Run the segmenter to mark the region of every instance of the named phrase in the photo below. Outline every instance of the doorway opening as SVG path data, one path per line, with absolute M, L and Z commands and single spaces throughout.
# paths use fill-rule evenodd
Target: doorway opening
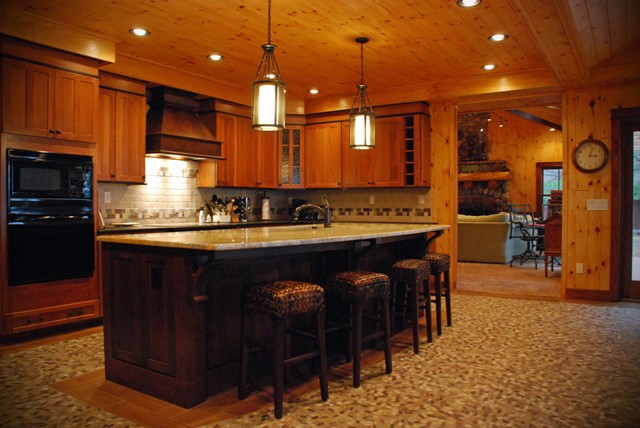
M 620 109 L 612 111 L 612 150 L 613 156 L 612 173 L 614 193 L 612 199 L 612 222 L 613 236 L 620 239 L 613 239 L 612 254 L 620 254 L 619 260 L 612 258 L 612 287 L 617 299 L 627 299 L 640 300 L 640 107 L 631 109 Z

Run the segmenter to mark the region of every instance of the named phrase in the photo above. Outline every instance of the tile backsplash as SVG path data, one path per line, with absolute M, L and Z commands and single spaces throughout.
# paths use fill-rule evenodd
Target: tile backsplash
M 349 189 L 291 190 L 225 188 L 197 189 L 197 162 L 156 158 L 146 158 L 146 171 L 147 183 L 143 185 L 134 185 L 103 183 L 98 183 L 99 209 L 106 223 L 133 221 L 143 223 L 153 223 L 192 222 L 197 221 L 199 208 L 214 195 L 224 198 L 229 197 L 246 196 L 250 198 L 249 221 L 261 219 L 261 200 L 265 195 L 269 198 L 271 220 L 285 220 L 290 218 L 291 199 L 302 199 L 314 204 L 321 204 L 323 194 L 328 198 L 335 221 L 408 222 L 427 222 L 431 220 L 430 199 L 429 188 Z

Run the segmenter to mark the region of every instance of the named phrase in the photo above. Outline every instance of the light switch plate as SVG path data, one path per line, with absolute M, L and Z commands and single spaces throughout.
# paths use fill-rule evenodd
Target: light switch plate
M 583 263 L 576 263 L 576 273 L 578 274 L 582 274 L 583 272 Z
M 111 197 L 110 192 L 104 192 L 104 202 L 106 203 L 110 203 L 111 201 Z
M 420 205 L 424 204 L 424 195 L 418 195 L 418 204 L 420 204 Z
M 590 211 L 607 211 L 608 209 L 608 199 L 588 199 L 587 202 L 587 210 Z
M 369 198 L 369 204 L 374 204 L 375 202 L 375 197 L 374 195 L 370 195 Z

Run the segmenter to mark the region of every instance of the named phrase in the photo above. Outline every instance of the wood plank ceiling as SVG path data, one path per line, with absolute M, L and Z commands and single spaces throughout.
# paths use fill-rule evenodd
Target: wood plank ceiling
M 633 80 L 640 78 L 640 0 L 485 0 L 476 8 L 461 8 L 452 0 L 273 0 L 271 38 L 277 46 L 276 55 L 290 98 L 305 103 L 307 111 L 319 111 L 338 104 L 350 107 L 360 75 L 360 46 L 353 40 L 362 35 L 371 39 L 365 47 L 365 78 L 373 104 L 420 100 L 430 101 L 448 99 L 459 103 L 461 112 L 516 108 L 526 110 L 554 123 L 560 123 L 560 94 L 563 89 Z M 131 75 L 155 83 L 166 84 L 158 74 L 156 82 L 141 71 L 146 67 L 168 70 L 223 85 L 246 99 L 262 52 L 260 46 L 267 42 L 267 0 L 193 0 L 171 1 L 143 0 L 2 0 L 0 19 L 17 13 L 33 22 L 35 32 L 38 19 L 116 41 L 116 62 L 105 67 L 107 71 Z M 127 31 L 133 27 L 144 27 L 152 32 L 147 38 L 136 38 Z M 506 33 L 510 38 L 498 43 L 487 39 L 493 33 Z M 213 52 L 223 55 L 225 60 L 214 63 L 205 57 Z M 491 72 L 481 69 L 487 62 L 497 65 Z M 314 97 L 306 91 L 315 87 L 321 92 Z

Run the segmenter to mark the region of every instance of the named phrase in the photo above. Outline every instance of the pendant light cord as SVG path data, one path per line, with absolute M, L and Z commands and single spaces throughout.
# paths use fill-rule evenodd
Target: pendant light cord
M 361 57 L 360 55 L 361 63 L 361 85 L 364 85 L 364 43 L 360 43 L 361 45 Z
M 270 46 L 271 44 L 271 0 L 268 0 L 268 40 L 267 42 Z

